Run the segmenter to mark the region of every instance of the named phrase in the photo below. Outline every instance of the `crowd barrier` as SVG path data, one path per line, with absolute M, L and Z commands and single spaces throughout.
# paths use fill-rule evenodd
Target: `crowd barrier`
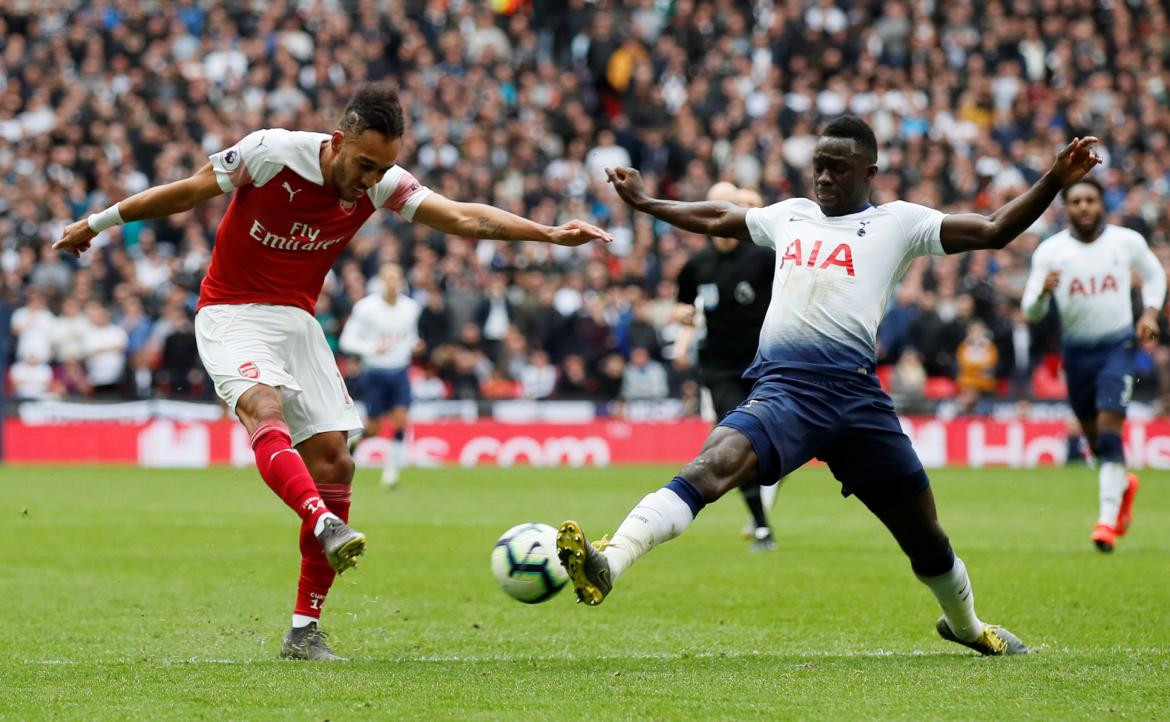
M 706 421 L 690 418 L 672 422 L 651 422 L 610 419 L 581 423 L 509 423 L 493 420 L 417 423 L 411 428 L 410 462 L 419 466 L 531 465 L 549 467 L 607 466 L 613 464 L 681 464 L 695 456 L 710 428 Z M 30 423 L 16 418 L 4 421 L 6 463 L 132 464 L 147 467 L 202 467 L 212 465 L 252 465 L 253 458 L 246 434 L 239 423 L 229 420 L 169 419 Z M 904 417 L 901 422 L 926 467 L 959 466 L 1030 467 L 1065 463 L 1067 450 L 1064 422 L 975 419 L 946 420 L 923 417 Z M 1128 422 L 1125 435 L 1127 459 L 1134 468 L 1170 468 L 1170 419 Z M 360 466 L 377 466 L 389 445 L 388 439 L 363 440 L 354 454 Z

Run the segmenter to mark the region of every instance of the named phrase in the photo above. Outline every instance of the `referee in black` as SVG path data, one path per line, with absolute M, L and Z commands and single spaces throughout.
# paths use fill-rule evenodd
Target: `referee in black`
M 702 309 L 706 322 L 706 333 L 698 352 L 700 382 L 710 394 L 718 420 L 742 403 L 751 392 L 752 384 L 741 376 L 757 352 L 760 331 L 771 297 L 775 258 L 774 250 L 730 238 L 712 238 L 708 247 L 692 256 L 679 272 L 676 314 L 686 328 L 675 344 L 675 364 L 683 370 L 689 363 L 689 346 L 694 335 L 696 305 Z M 748 529 L 754 538 L 751 551 L 769 551 L 775 547 L 759 483 L 753 483 L 739 488 L 752 515 Z M 708 191 L 707 199 L 728 201 L 750 207 L 762 207 L 762 198 L 754 190 L 740 189 L 731 183 L 719 182 Z M 774 501 L 777 487 L 775 482 L 768 487 L 769 502 Z

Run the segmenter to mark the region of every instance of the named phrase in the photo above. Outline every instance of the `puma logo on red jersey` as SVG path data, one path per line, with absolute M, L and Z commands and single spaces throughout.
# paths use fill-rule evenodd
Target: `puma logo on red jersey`
M 296 194 L 302 191 L 304 189 L 293 189 L 289 183 L 286 181 L 281 185 L 286 191 L 289 195 L 289 202 L 292 203 Z
M 829 252 L 822 256 L 823 241 L 818 240 L 813 243 L 807 256 L 803 252 L 801 239 L 796 239 L 787 248 L 781 260 L 780 269 L 790 260 L 796 265 L 809 268 L 824 269 L 835 266 L 844 269 L 848 276 L 855 277 L 852 251 L 850 245 L 846 243 L 839 243 Z

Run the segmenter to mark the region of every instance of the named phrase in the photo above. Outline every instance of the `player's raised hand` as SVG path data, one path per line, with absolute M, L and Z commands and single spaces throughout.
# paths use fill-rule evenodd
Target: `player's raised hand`
M 1052 294 L 1059 285 L 1062 271 L 1056 270 L 1049 272 L 1045 278 L 1043 289 L 1043 295 Z
M 608 243 L 612 240 L 612 236 L 601 228 L 580 220 L 574 219 L 562 225 L 552 228 L 550 242 L 560 245 L 573 247 L 585 244 L 591 241 L 598 240 Z
M 636 208 L 647 197 L 643 181 L 638 170 L 631 168 L 619 167 L 605 169 L 607 176 L 608 182 L 612 183 L 619 197 L 626 203 Z
M 1099 141 L 1097 137 L 1090 136 L 1083 138 L 1076 138 L 1060 151 L 1051 170 L 1057 177 L 1064 187 L 1083 178 L 1093 167 L 1102 162 L 1101 157 L 1095 152 L 1094 147 Z
M 89 227 L 87 219 L 82 219 L 69 225 L 63 230 L 61 238 L 52 244 L 52 248 L 70 253 L 76 258 L 89 249 L 93 239 L 97 234 Z

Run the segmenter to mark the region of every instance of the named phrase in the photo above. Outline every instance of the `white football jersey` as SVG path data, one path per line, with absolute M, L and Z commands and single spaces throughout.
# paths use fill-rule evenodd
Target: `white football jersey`
M 1132 334 L 1134 329 L 1131 299 L 1131 271 L 1136 271 L 1142 280 L 1143 306 L 1161 309 L 1167 286 L 1165 270 L 1140 234 L 1120 226 L 1106 225 L 1101 234 L 1090 243 L 1080 242 L 1067 229 L 1055 234 L 1040 244 L 1033 255 L 1031 269 L 1022 300 L 1022 308 L 1030 320 L 1040 320 L 1048 310 L 1050 298 L 1055 298 L 1062 325 L 1062 336 L 1065 344 L 1092 345 Z M 1046 276 L 1053 271 L 1061 272 L 1059 285 L 1050 296 L 1041 297 Z
M 759 350 L 745 377 L 757 378 L 786 369 L 870 372 L 875 364 L 875 335 L 893 290 L 912 260 L 923 255 L 944 255 L 939 236 L 944 213 L 923 206 L 897 201 L 842 216 L 826 217 L 814 201 L 795 197 L 767 207 L 747 210 L 747 226 L 755 243 L 776 249 L 776 267 L 772 298 L 760 334 Z
M 356 303 L 339 339 L 339 347 L 344 352 L 360 356 L 366 367 L 382 369 L 401 369 L 409 366 L 418 337 L 418 322 L 422 307 L 414 299 L 400 293 L 392 306 L 381 293 L 364 297 Z

